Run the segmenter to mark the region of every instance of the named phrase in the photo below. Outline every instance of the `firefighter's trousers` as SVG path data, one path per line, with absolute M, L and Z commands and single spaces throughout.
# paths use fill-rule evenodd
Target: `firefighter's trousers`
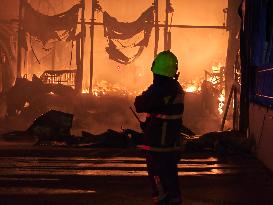
M 153 200 L 155 205 L 179 205 L 182 203 L 181 198 L 180 183 L 179 185 L 178 170 L 177 165 L 180 159 L 180 153 L 176 152 L 168 152 L 164 153 L 158 152 L 146 152 L 146 160 L 149 178 L 151 182 L 153 194 Z

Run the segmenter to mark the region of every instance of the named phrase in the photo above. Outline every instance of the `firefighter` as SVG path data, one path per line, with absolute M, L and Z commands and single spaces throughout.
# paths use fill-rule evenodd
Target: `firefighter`
M 145 150 L 147 169 L 152 186 L 154 204 L 159 205 L 178 205 L 182 203 L 178 174 L 178 170 L 177 165 L 180 159 L 181 141 L 180 132 L 182 124 L 182 116 L 184 109 L 184 92 L 181 86 L 177 80 L 179 75 L 178 70 L 178 61 L 176 56 L 170 51 L 163 51 L 157 55 L 153 62 L 151 69 L 153 73 L 153 84 L 145 91 L 141 95 L 136 97 L 134 105 L 138 113 L 147 113 L 147 115 L 145 123 L 140 123 L 144 133 L 144 145 L 138 146 L 142 149 Z

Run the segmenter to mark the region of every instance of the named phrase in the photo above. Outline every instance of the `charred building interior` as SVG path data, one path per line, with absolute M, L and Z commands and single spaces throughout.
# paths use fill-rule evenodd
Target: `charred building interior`
M 1 0 L 0 5 L 0 158 L 3 162 L 0 168 L 0 204 L 75 204 L 162 204 L 254 204 L 273 204 L 273 157 L 273 45 L 273 0 L 267 0 L 126 0 Z M 174 147 L 181 158 L 175 165 L 176 179 L 172 175 L 170 152 L 174 153 Z M 146 174 L 151 178 L 153 202 L 149 197 L 149 190 L 146 186 Z M 151 139 L 154 135 L 160 139 L 160 146 L 154 145 Z M 168 142 L 169 132 L 171 137 L 174 141 Z M 163 165 L 160 169 L 155 168 L 157 164 Z

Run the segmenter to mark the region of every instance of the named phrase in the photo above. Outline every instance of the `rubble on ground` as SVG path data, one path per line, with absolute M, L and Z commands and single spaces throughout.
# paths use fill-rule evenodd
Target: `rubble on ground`
M 191 152 L 210 151 L 220 155 L 225 154 L 251 153 L 252 152 L 255 145 L 255 144 L 254 140 L 246 137 L 245 135 L 238 131 L 236 131 L 230 130 L 232 131 L 210 132 L 205 134 L 197 137 L 189 138 L 188 139 L 186 152 Z
M 73 116 L 74 115 L 54 110 L 47 112 L 36 119 L 30 127 L 25 131 L 20 131 L 8 133 L 1 136 L 8 140 L 17 140 L 21 138 L 36 138 L 35 145 L 58 146 L 88 147 L 93 148 L 121 148 L 136 147 L 139 145 L 143 144 L 144 134 L 131 129 L 122 129 L 121 131 L 117 131 L 110 129 L 100 134 L 94 134 L 83 130 L 81 136 L 75 136 L 71 134 L 71 130 L 73 121 Z M 195 135 L 191 130 L 184 126 L 181 132 L 181 137 L 183 138 L 184 152 L 190 153 L 197 152 L 214 152 L 221 155 L 226 154 L 247 153 L 251 152 L 254 145 L 253 141 L 247 138 L 239 132 L 234 131 L 212 132 L 199 136 Z
M 48 110 L 47 108 L 51 101 L 55 101 L 57 103 L 58 99 L 58 95 L 64 98 L 68 98 L 72 97 L 75 92 L 71 87 L 59 84 L 44 84 L 41 79 L 34 75 L 33 74 L 32 81 L 24 78 L 17 78 L 14 86 L 8 91 L 6 95 L 7 107 L 7 116 L 11 117 L 20 115 L 31 116 L 40 115 Z

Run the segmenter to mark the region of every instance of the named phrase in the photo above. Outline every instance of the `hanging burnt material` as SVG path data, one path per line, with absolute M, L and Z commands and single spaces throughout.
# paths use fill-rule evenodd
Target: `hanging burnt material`
M 4 24 L 0 24 L 0 93 L 2 92 L 6 92 L 12 85 L 15 79 L 15 67 L 16 57 L 14 41 L 16 32 L 16 28 L 14 27 L 12 23 L 8 23 Z
M 15 35 L 15 31 L 14 27 L 11 26 L 13 25 L 5 24 L 0 24 L 0 48 L 5 52 L 6 56 L 7 57 L 9 61 L 14 60 L 15 60 L 15 50 L 11 42 L 11 36 L 13 36 Z
M 148 45 L 151 33 L 154 23 L 154 7 L 152 6 L 142 13 L 142 14 L 136 21 L 128 23 L 122 22 L 118 22 L 116 18 L 112 17 L 106 12 L 103 13 L 104 34 L 108 39 L 109 46 L 105 49 L 109 55 L 109 58 L 117 62 L 124 64 L 128 64 L 134 61 L 138 57 L 140 56 L 144 49 L 144 47 L 147 47 Z M 121 45 L 123 49 L 133 47 L 139 47 L 137 52 L 133 57 L 129 57 L 121 51 L 115 43 L 117 40 Z M 132 44 L 128 46 L 122 44 L 118 41 L 125 40 L 129 40 L 142 33 L 141 32 L 145 33 L 144 34 L 143 38 Z
M 24 5 L 24 15 L 22 20 L 23 30 L 36 38 L 41 41 L 44 45 L 51 40 L 74 40 L 77 26 L 78 14 L 80 8 L 80 4 L 75 5 L 69 10 L 63 13 L 57 15 L 51 16 L 45 15 L 38 12 L 32 8 L 30 4 L 26 3 Z

